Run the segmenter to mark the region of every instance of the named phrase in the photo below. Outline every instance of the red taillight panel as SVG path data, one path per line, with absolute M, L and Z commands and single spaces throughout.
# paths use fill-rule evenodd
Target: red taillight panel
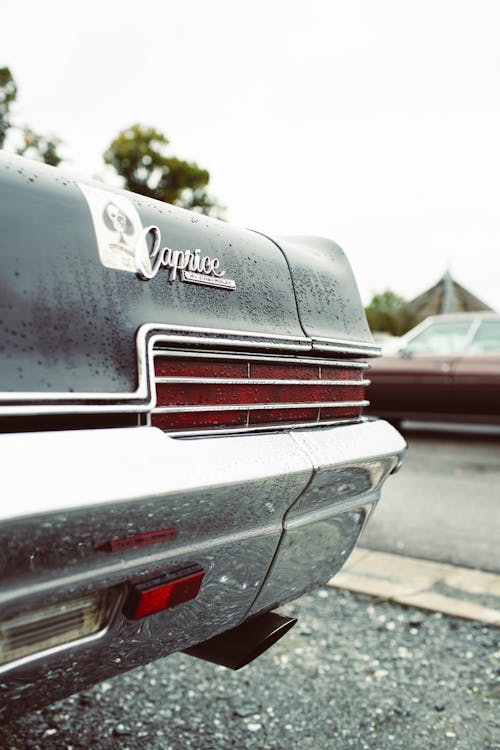
M 334 408 L 322 407 L 320 410 L 320 420 L 331 420 L 339 418 L 357 417 L 361 416 L 363 407 L 359 406 L 340 407 L 342 406 Z
M 291 358 L 267 357 L 260 360 L 256 357 L 245 359 L 244 355 L 232 359 L 201 354 L 191 357 L 172 354 L 155 357 L 155 379 L 157 403 L 151 417 L 151 423 L 167 431 L 203 430 L 260 426 L 309 424 L 338 419 L 358 419 L 365 403 L 364 395 L 363 365 L 354 366 L 348 362 L 329 363 L 309 361 L 297 361 Z
M 291 403 L 328 402 L 363 399 L 363 386 L 328 385 L 319 383 L 314 385 L 278 384 L 227 384 L 199 383 L 166 384 L 162 383 L 157 385 L 157 406 L 184 405 L 220 405 L 263 404 L 274 403 L 278 404 Z
M 212 427 L 231 427 L 246 426 L 247 418 L 247 411 L 237 410 L 239 411 L 225 411 L 221 412 L 213 411 L 202 412 L 160 413 L 152 413 L 151 420 L 152 425 L 168 431 L 176 429 L 184 429 L 194 427 L 201 429 L 208 429 Z
M 362 381 L 364 376 L 364 370 L 359 368 L 341 368 L 328 365 L 323 365 L 321 368 L 321 380 L 339 380 Z
M 237 363 L 209 360 L 200 360 L 197 358 L 183 358 L 168 360 L 161 358 L 155 358 L 155 373 L 156 377 L 220 378 L 248 378 L 248 364 L 243 362 Z
M 274 409 L 271 413 L 267 410 L 258 410 L 250 411 L 249 416 L 249 425 L 262 425 L 276 422 L 279 423 L 286 422 L 295 424 L 302 422 L 306 423 L 318 421 L 318 408 L 311 409 L 297 408 L 291 409 Z
M 318 366 L 286 364 L 263 364 L 252 362 L 250 365 L 250 378 L 286 380 L 294 379 L 301 380 L 314 380 L 318 379 Z

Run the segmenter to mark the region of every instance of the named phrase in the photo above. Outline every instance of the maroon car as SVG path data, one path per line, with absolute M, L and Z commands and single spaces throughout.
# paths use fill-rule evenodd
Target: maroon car
M 404 420 L 459 422 L 490 424 L 500 424 L 500 315 L 493 313 L 458 313 L 429 317 L 401 338 L 396 353 L 374 361 L 370 372 L 371 384 L 368 391 L 371 406 L 369 411 L 394 423 Z

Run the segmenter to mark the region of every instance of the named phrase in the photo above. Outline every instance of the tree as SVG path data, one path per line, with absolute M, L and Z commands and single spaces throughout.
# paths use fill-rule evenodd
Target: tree
M 56 167 L 63 160 L 57 151 L 62 142 L 57 136 L 45 136 L 36 132 L 31 127 L 15 125 L 12 120 L 11 109 L 17 98 L 18 88 L 12 73 L 8 67 L 2 67 L 0 71 L 0 149 L 4 148 L 8 142 L 9 150 Z
M 0 149 L 3 149 L 8 130 L 11 126 L 10 113 L 11 107 L 17 97 L 17 86 L 10 70 L 7 66 L 0 68 Z
M 47 164 L 53 166 L 57 166 L 61 163 L 62 159 L 57 151 L 58 147 L 62 144 L 61 140 L 55 136 L 45 136 L 36 133 L 29 127 L 22 128 L 23 144 L 16 149 L 17 154 L 42 161 Z
M 384 292 L 374 295 L 370 303 L 365 311 L 370 329 L 374 331 L 387 332 L 396 336 L 400 336 L 411 328 L 415 323 L 413 316 L 406 310 L 406 301 L 402 297 L 390 290 L 385 290 Z
M 104 155 L 104 162 L 113 167 L 122 178 L 124 187 L 136 193 L 220 218 L 225 209 L 206 191 L 211 174 L 194 162 L 190 162 L 168 154 L 167 149 L 169 142 L 165 135 L 154 128 L 136 124 L 119 133 L 109 146 Z M 18 154 L 41 161 L 56 167 L 63 161 L 58 151 L 63 142 L 54 135 L 46 136 L 35 131 L 29 126 L 15 124 L 12 115 L 12 109 L 17 99 L 18 89 L 15 79 L 8 67 L 1 67 L 0 72 L 0 149 L 5 148 Z
M 189 162 L 167 154 L 169 142 L 165 135 L 154 128 L 142 125 L 137 123 L 119 133 L 109 146 L 104 155 L 104 162 L 113 167 L 122 178 L 125 188 L 134 192 L 208 215 L 216 215 L 223 212 L 223 208 L 207 192 L 206 188 L 210 178 L 209 172 L 194 162 Z

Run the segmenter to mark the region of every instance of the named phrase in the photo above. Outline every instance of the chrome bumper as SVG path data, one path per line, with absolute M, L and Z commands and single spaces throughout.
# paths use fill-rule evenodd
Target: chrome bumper
M 0 619 L 114 587 L 123 588 L 128 579 L 193 560 L 206 571 L 198 598 L 140 621 L 127 620 L 120 609 L 99 636 L 0 666 L 0 716 L 59 698 L 116 673 L 205 640 L 240 623 L 251 614 L 269 609 L 323 583 L 343 565 L 379 497 L 382 481 L 399 465 L 406 446 L 398 432 L 385 422 L 377 421 L 336 427 L 261 435 L 175 440 L 154 428 L 144 428 L 7 435 L 0 436 L 3 505 L 0 514 L 0 555 L 3 585 L 0 594 Z M 108 542 L 169 528 L 173 535 L 159 543 L 112 552 L 105 551 Z

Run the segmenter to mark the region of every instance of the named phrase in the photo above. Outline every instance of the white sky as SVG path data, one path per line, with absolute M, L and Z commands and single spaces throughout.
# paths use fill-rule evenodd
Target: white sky
M 19 85 L 17 120 L 63 138 L 72 169 L 89 175 L 104 174 L 101 155 L 116 133 L 137 121 L 157 127 L 169 137 L 176 156 L 195 160 L 211 172 L 211 191 L 227 208 L 227 220 L 274 234 L 308 233 L 332 237 L 344 247 L 354 268 L 364 301 L 388 287 L 410 299 L 434 283 L 450 264 L 454 277 L 496 309 L 500 309 L 500 83 L 500 2 L 475 0 L 311 0 L 299 2 L 292 0 L 192 0 L 188 2 L 161 0 L 88 0 L 83 4 L 58 0 L 3 0 L 0 31 L 0 66 L 9 65 Z

